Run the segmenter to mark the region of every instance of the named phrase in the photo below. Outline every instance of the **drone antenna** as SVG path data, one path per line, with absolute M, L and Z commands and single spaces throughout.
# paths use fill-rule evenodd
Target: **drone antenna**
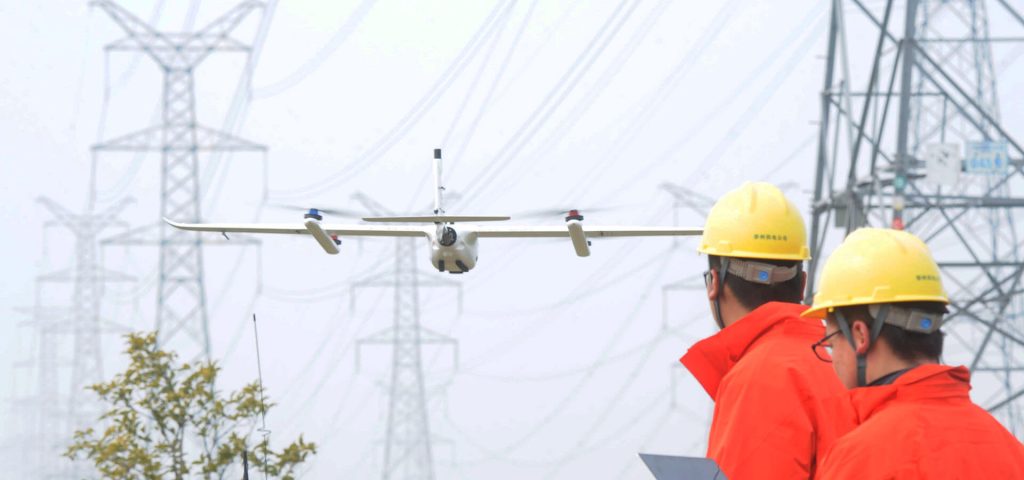
M 261 428 L 257 430 L 263 436 L 266 447 L 264 451 L 264 465 L 263 467 L 265 480 L 267 479 L 267 453 L 269 450 L 269 437 L 271 432 L 266 425 L 266 405 L 264 395 L 264 391 L 260 356 L 258 335 L 258 331 L 255 312 L 253 314 L 253 322 L 257 361 L 261 410 L 262 423 Z
M 441 161 L 442 157 L 440 148 L 435 148 L 434 151 L 433 162 L 434 178 L 435 186 L 434 211 L 435 215 L 442 215 L 445 213 L 442 205 L 442 195 L 444 188 L 441 182 L 441 172 L 442 168 Z

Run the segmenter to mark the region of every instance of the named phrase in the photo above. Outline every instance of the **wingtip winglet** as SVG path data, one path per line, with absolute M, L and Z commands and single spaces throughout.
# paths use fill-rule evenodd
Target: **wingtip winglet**
M 163 221 L 169 225 L 176 228 L 181 229 L 183 229 L 184 225 L 184 224 L 176 222 L 166 217 L 162 217 Z

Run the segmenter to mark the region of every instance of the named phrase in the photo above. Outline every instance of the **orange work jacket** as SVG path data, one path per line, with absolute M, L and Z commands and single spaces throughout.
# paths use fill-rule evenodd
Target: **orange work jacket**
M 830 365 L 814 356 L 811 346 L 825 334 L 822 321 L 798 317 L 808 307 L 797 304 L 769 302 L 714 335 L 695 344 L 680 360 L 704 388 L 715 402 L 707 455 L 716 461 L 729 480 L 762 479 L 806 479 L 815 477 L 816 464 L 839 437 L 853 428 L 854 419 L 847 392 Z
M 860 425 L 838 441 L 821 463 L 820 478 L 869 480 L 882 479 L 1024 479 L 1024 446 L 988 413 L 971 402 L 968 393 L 970 376 L 967 368 L 930 364 L 914 368 L 896 379 L 892 384 L 858 388 L 850 391 L 850 397 Z

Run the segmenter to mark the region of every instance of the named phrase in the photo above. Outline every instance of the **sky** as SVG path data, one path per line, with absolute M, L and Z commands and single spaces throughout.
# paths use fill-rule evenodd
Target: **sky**
M 676 208 L 662 183 L 680 184 L 713 199 L 749 180 L 778 183 L 806 213 L 810 203 L 828 14 L 827 2 L 739 0 L 717 2 L 524 0 L 415 2 L 289 0 L 253 10 L 233 37 L 259 46 L 249 53 L 225 52 L 209 56 L 195 71 L 197 121 L 266 146 L 268 151 L 200 156 L 201 214 L 207 222 L 299 221 L 304 207 L 364 209 L 352 195 L 363 193 L 393 212 L 427 214 L 431 200 L 430 165 L 433 148 L 443 148 L 448 213 L 511 215 L 543 209 L 581 209 L 591 224 L 701 225 L 703 212 Z M 423 326 L 457 341 L 457 350 L 425 346 L 423 357 L 437 478 L 648 478 L 636 452 L 703 455 L 712 405 L 703 390 L 676 362 L 692 343 L 715 332 L 699 282 L 705 260 L 696 254 L 696 239 L 595 240 L 590 258 L 576 258 L 568 242 L 491 239 L 481 243 L 478 267 L 462 277 L 432 271 L 425 242 L 418 245 L 420 319 Z M 131 52 L 104 52 L 123 32 L 102 10 L 78 1 L 18 2 L 0 1 L 0 58 L 7 74 L 0 77 L 0 156 L 5 174 L 0 244 L 8 274 L 1 278 L 0 393 L 15 397 L 31 384 L 13 364 L 32 355 L 32 333 L 20 308 L 69 298 L 67 287 L 37 292 L 36 276 L 69 266 L 74 257 L 74 237 L 46 223 L 52 217 L 36 199 L 43 195 L 74 211 L 84 210 L 93 184 L 98 210 L 132 197 L 111 234 L 155 224 L 159 218 L 159 155 L 91 152 L 90 146 L 159 122 L 161 73 L 150 58 Z M 390 351 L 356 342 L 391 325 L 393 291 L 364 284 L 395 269 L 393 240 L 345 240 L 338 256 L 326 256 L 307 236 L 262 238 L 260 246 L 210 246 L 204 252 L 212 353 L 223 368 L 223 389 L 237 387 L 257 377 L 251 316 L 258 315 L 263 381 L 275 406 L 266 419 L 275 446 L 301 435 L 320 446 L 301 478 L 369 478 L 381 471 Z M 135 279 L 107 284 L 102 309 L 111 331 L 102 337 L 106 376 L 122 367 L 120 332 L 154 328 L 157 260 L 153 247 L 101 247 L 104 266 Z M 192 31 L 236 5 L 234 1 L 137 0 L 122 6 L 164 31 Z M 1010 69 L 1003 92 L 1020 91 L 1024 73 Z M 560 224 L 555 215 L 527 223 Z M 854 35 L 852 43 L 870 46 L 871 40 Z M 182 356 L 195 345 L 181 340 Z

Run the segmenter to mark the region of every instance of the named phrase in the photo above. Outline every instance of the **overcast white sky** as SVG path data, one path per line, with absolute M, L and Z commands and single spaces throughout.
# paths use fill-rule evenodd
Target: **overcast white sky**
M 249 43 L 261 20 L 270 22 L 244 101 L 231 107 L 246 65 L 243 53 L 215 53 L 196 73 L 197 120 L 268 146 L 269 153 L 202 157 L 202 214 L 207 221 L 298 221 L 302 212 L 261 206 L 271 202 L 359 209 L 350 195 L 362 191 L 395 212 L 427 212 L 431 149 L 445 148 L 445 185 L 463 198 L 447 206 L 450 213 L 508 214 L 544 208 L 616 208 L 586 215 L 589 223 L 672 224 L 672 199 L 658 184 L 675 181 L 713 198 L 749 179 L 788 183 L 787 191 L 802 208 L 809 204 L 827 22 L 827 2 L 738 0 L 715 2 L 634 1 L 566 2 L 531 0 L 412 2 L 290 0 L 253 12 L 234 36 Z M 458 369 L 447 350 L 427 349 L 424 354 L 437 478 L 648 478 L 636 452 L 703 455 L 711 405 L 702 389 L 675 362 L 693 342 L 714 331 L 700 287 L 665 294 L 662 287 L 677 281 L 694 288 L 704 267 L 693 240 L 595 240 L 591 258 L 576 258 L 568 242 L 501 240 L 483 242 L 477 269 L 461 277 L 438 274 L 428 267 L 426 243 L 416 255 L 425 277 L 462 286 L 462 311 L 453 288 L 421 289 L 422 324 L 459 341 Z M 301 433 L 321 446 L 302 478 L 372 478 L 381 468 L 389 350 L 378 347 L 363 350 L 361 370 L 355 368 L 355 340 L 391 325 L 391 291 L 360 289 L 352 309 L 353 283 L 393 268 L 392 240 L 345 241 L 340 256 L 327 256 L 308 238 L 264 238 L 261 248 L 210 247 L 206 251 L 206 281 L 214 356 L 224 365 L 225 389 L 250 381 L 257 375 L 250 314 L 260 316 L 264 381 L 276 406 L 267 419 L 276 444 Z M 0 78 L 3 257 L 0 392 L 15 394 L 26 386 L 11 365 L 30 353 L 31 332 L 15 309 L 33 305 L 34 276 L 70 265 L 75 240 L 60 229 L 43 230 L 49 215 L 35 200 L 41 194 L 78 211 L 86 204 L 92 145 L 158 121 L 161 74 L 150 59 L 133 53 L 104 54 L 103 47 L 123 33 L 105 13 L 80 1 L 18 2 L 0 1 Z M 137 201 L 120 215 L 133 228 L 158 221 L 159 156 L 104 153 L 97 157 L 96 182 L 100 209 L 131 195 Z M 152 329 L 157 261 L 153 249 L 104 248 L 106 267 L 133 275 L 138 281 L 108 286 L 104 312 L 109 319 L 135 329 Z M 234 0 L 123 2 L 130 11 L 170 32 L 204 25 L 235 4 Z M 104 336 L 108 376 L 120 366 L 118 336 Z M 1013 100 L 1024 80 L 1018 68 L 1000 91 Z M 683 208 L 679 223 L 700 226 L 703 217 Z M 56 290 L 43 301 L 61 304 L 68 291 Z

